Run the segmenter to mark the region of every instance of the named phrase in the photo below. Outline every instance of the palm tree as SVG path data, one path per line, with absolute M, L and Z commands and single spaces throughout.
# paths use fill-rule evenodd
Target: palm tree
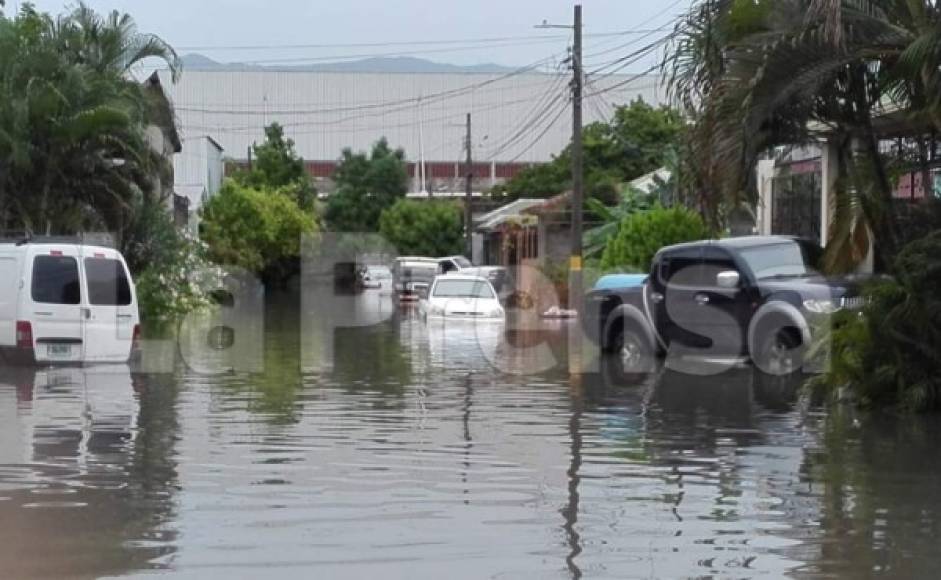
M 158 38 L 137 33 L 130 16 L 114 13 L 104 20 L 82 4 L 71 13 L 55 19 L 26 5 L 15 19 L 0 18 L 0 230 L 9 227 L 49 233 L 68 233 L 89 229 L 121 230 L 130 220 L 142 197 L 153 193 L 152 175 L 163 161 L 148 145 L 144 131 L 156 114 L 142 87 L 129 72 L 145 58 L 161 58 L 175 74 L 179 69 L 176 54 Z
M 829 264 L 835 269 L 847 269 L 868 249 L 871 231 L 878 240 L 877 251 L 886 265 L 895 253 L 899 238 L 892 212 L 892 185 L 886 160 L 880 153 L 876 120 L 890 111 L 902 110 L 910 117 L 936 117 L 941 96 L 938 67 L 941 56 L 941 20 L 933 2 L 926 0 L 702 0 L 678 26 L 664 65 L 671 93 L 697 119 L 694 150 L 702 153 L 696 163 L 703 182 L 711 185 L 710 204 L 716 207 L 721 199 L 740 199 L 748 187 L 758 157 L 774 145 L 808 143 L 826 136 L 837 145 L 840 173 L 846 177 L 838 183 L 833 226 L 828 246 Z

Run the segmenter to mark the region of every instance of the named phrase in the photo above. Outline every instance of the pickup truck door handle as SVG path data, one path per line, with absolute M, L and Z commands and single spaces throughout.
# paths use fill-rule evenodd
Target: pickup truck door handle
M 89 308 L 84 308 L 84 307 L 80 309 L 82 317 L 85 319 L 90 319 L 91 317 L 91 309 Z
M 694 298 L 695 302 L 699 305 L 704 305 L 708 304 L 710 300 L 708 296 L 704 294 L 697 294 Z

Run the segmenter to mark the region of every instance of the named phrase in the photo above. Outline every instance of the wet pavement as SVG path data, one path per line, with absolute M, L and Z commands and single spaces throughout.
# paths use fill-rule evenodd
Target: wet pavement
M 941 442 L 941 418 L 895 418 L 838 410 L 827 414 L 800 395 L 796 385 L 768 380 L 745 368 L 710 377 L 692 377 L 661 370 L 641 380 L 624 380 L 610 363 L 575 382 L 560 367 L 518 374 L 535 352 L 509 348 L 503 327 L 431 329 L 409 308 L 376 325 L 336 330 L 329 365 L 306 365 L 297 308 L 283 305 L 266 310 L 262 371 L 206 375 L 180 365 L 173 374 L 136 374 L 126 365 L 80 369 L 0 369 L 0 578 L 74 578 L 167 576 L 185 578 L 675 578 L 679 577 L 932 578 L 941 565 L 941 463 L 934 461 Z M 559 352 L 552 329 L 540 335 L 543 356 Z M 369 298 L 394 313 L 398 308 L 379 295 Z

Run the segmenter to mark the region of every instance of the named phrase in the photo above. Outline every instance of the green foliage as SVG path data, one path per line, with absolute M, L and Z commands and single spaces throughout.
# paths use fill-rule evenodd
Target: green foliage
M 598 122 L 587 126 L 584 131 L 583 142 L 586 192 L 592 197 L 598 198 L 607 203 L 616 203 L 615 196 L 618 184 L 635 179 L 659 168 L 664 164 L 667 153 L 678 143 L 683 131 L 684 123 L 678 111 L 665 106 L 653 107 L 638 99 L 629 105 L 618 108 L 611 123 Z M 550 163 L 529 167 L 496 191 L 511 197 L 550 197 L 571 188 L 571 151 L 569 146 Z
M 293 198 L 282 190 L 263 190 L 250 188 L 231 180 L 225 183 L 219 193 L 208 201 L 202 209 L 202 221 L 200 225 L 200 236 L 209 245 L 209 257 L 218 264 L 237 266 L 260 275 L 265 279 L 271 281 L 279 279 L 291 261 L 296 261 L 300 254 L 301 235 L 316 232 L 316 225 L 312 214 L 299 207 Z
M 401 255 L 436 256 L 444 256 L 462 253 L 464 243 L 462 210 L 460 206 L 451 202 L 431 201 L 426 202 L 402 199 L 381 214 L 379 231 L 383 238 L 392 244 Z
M 827 372 L 816 380 L 816 384 L 835 389 L 849 387 L 862 405 L 870 406 L 898 406 L 911 410 L 921 411 L 941 409 L 941 230 L 908 245 L 900 253 L 895 263 L 896 281 L 880 280 L 867 287 L 865 293 L 870 301 L 862 316 L 852 312 L 841 312 L 835 318 L 833 326 L 816 347 L 830 346 L 830 364 Z
M 586 199 L 586 207 L 604 223 L 585 232 L 584 237 L 584 254 L 587 259 L 598 259 L 608 244 L 617 234 L 621 224 L 630 216 L 638 212 L 649 210 L 653 207 L 656 199 L 653 195 L 628 187 L 621 194 L 618 205 L 611 207 L 605 205 L 597 199 Z
M 209 294 L 218 287 L 221 281 L 221 273 L 206 259 L 206 247 L 199 240 L 191 238 L 187 232 L 178 229 L 163 206 L 156 203 L 149 203 L 135 209 L 136 222 L 130 230 L 132 235 L 126 242 L 125 256 L 134 275 L 141 317 L 145 330 L 149 336 L 162 336 L 169 332 L 173 325 L 189 313 L 209 305 Z
M 649 271 L 653 257 L 664 246 L 707 238 L 710 234 L 700 215 L 684 207 L 665 208 L 656 206 L 648 211 L 635 213 L 627 217 L 621 224 L 617 235 L 604 250 L 601 266 L 604 270 Z
M 157 198 L 153 176 L 166 170 L 166 161 L 150 148 L 143 131 L 148 124 L 169 121 L 152 96 L 153 91 L 134 80 L 128 71 L 144 59 L 154 57 L 164 60 L 175 74 L 178 64 L 174 51 L 155 36 L 138 33 L 131 17 L 114 12 L 102 18 L 83 4 L 56 19 L 26 3 L 13 19 L 0 15 L 0 229 L 22 229 L 59 234 L 93 230 L 114 232 L 123 238 L 134 208 L 140 207 L 141 197 Z
M 343 151 L 341 160 L 335 174 L 336 191 L 329 198 L 326 205 L 325 218 L 331 230 L 339 232 L 374 232 L 378 230 L 380 217 L 383 211 L 392 206 L 407 193 L 409 180 L 405 162 L 405 154 L 402 149 L 392 150 L 384 137 L 373 146 L 371 153 L 354 153 L 349 148 Z
M 293 140 L 285 138 L 283 128 L 276 122 L 265 128 L 266 141 L 260 145 L 253 145 L 254 160 L 251 171 L 240 172 L 232 177 L 245 186 L 256 189 L 280 189 L 292 197 L 301 208 L 309 209 L 313 208 L 317 193 L 306 170 L 304 160 L 295 153 L 295 144 Z

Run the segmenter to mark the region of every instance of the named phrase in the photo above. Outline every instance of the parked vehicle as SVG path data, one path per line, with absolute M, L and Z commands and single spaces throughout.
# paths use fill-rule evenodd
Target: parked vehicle
M 796 372 L 802 368 L 804 355 L 813 338 L 814 330 L 826 315 L 841 309 L 857 309 L 864 305 L 856 284 L 848 279 L 825 279 L 816 269 L 822 250 L 814 243 L 793 238 L 754 236 L 683 244 L 663 248 L 655 257 L 648 280 L 639 286 L 594 289 L 586 295 L 584 323 L 586 332 L 606 350 L 617 353 L 626 371 L 647 368 L 653 355 L 665 353 L 711 357 L 747 356 L 763 370 L 780 375 Z
M 363 275 L 363 284 L 365 288 L 377 289 L 383 287 L 384 285 L 389 286 L 392 284 L 393 276 L 392 272 L 387 266 L 377 265 L 370 265 L 365 268 Z
M 495 266 L 476 266 L 464 256 L 451 256 L 438 259 L 438 270 L 440 274 L 446 274 L 457 273 L 466 275 L 479 276 L 485 278 L 491 282 L 498 293 L 502 292 L 508 281 L 508 273 L 506 268 Z
M 399 257 L 395 262 L 392 269 L 394 290 L 401 300 L 417 300 L 420 294 L 426 291 L 433 281 L 438 272 L 438 259 L 424 257 Z
M 124 362 L 128 360 L 140 332 L 138 307 L 134 285 L 123 257 L 115 249 L 71 243 L 21 241 L 0 243 L 0 350 L 7 361 L 51 363 Z
M 419 303 L 420 313 L 426 318 L 482 320 L 504 320 L 505 312 L 491 282 L 484 277 L 459 274 L 450 274 L 436 277 L 427 294 Z

